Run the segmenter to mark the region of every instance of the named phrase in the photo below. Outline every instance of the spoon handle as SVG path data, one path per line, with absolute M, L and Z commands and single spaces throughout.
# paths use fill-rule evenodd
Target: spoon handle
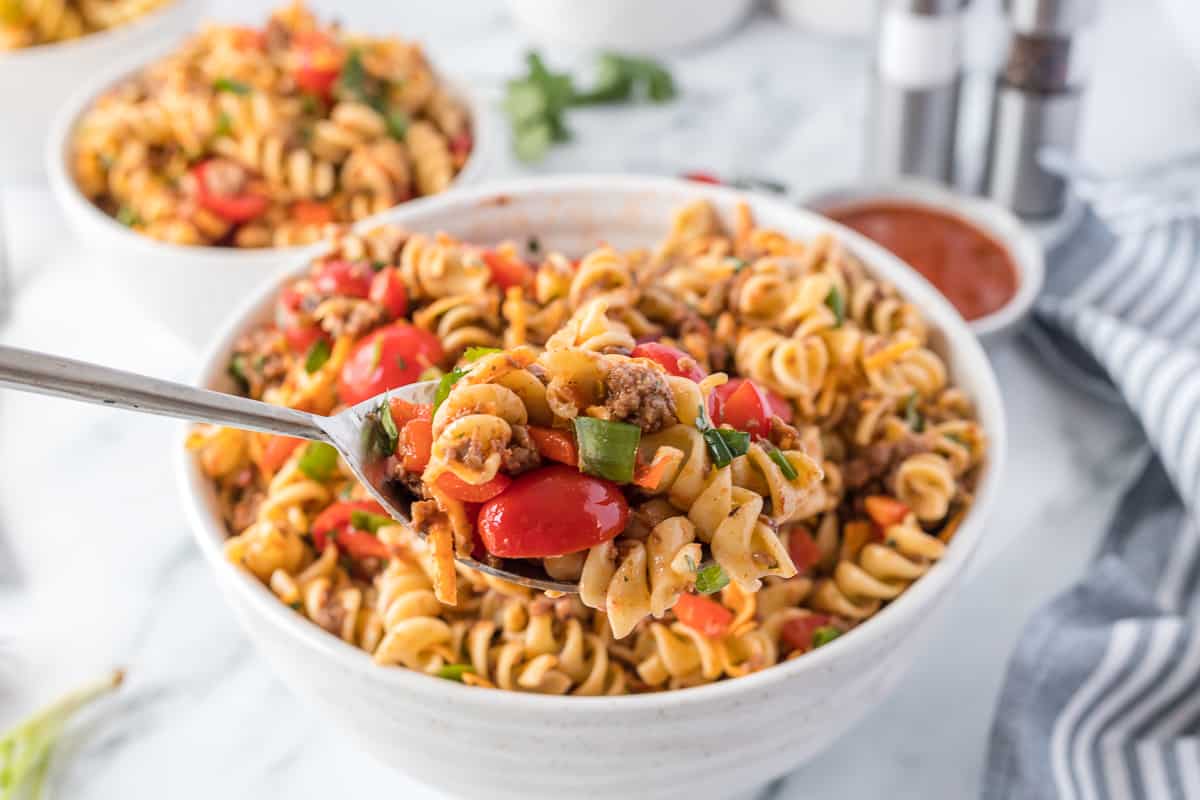
M 171 382 L 53 355 L 4 346 L 0 346 L 0 386 L 26 391 L 88 402 L 140 412 L 324 441 L 330 439 L 319 425 L 316 415 L 245 398 Z

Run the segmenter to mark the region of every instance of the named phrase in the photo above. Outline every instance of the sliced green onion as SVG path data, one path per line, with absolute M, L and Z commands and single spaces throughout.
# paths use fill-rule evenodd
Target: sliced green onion
M 817 628 L 813 631 L 812 642 L 812 647 L 815 649 L 827 644 L 840 636 L 842 632 L 835 627 L 826 625 Z
M 303 610 L 303 604 L 299 601 L 295 601 L 289 604 L 292 609 L 299 612 Z
M 918 393 L 914 390 L 909 396 L 905 408 L 905 418 L 907 426 L 914 432 L 919 433 L 924 430 L 924 420 L 917 407 L 918 399 L 919 401 Z
M 714 563 L 703 567 L 697 571 L 695 586 L 697 592 L 707 595 L 712 594 L 722 589 L 729 584 L 729 578 L 720 565 Z
M 618 483 L 627 483 L 633 481 L 637 450 L 641 434 L 640 428 L 629 423 L 585 417 L 575 417 L 574 428 L 578 446 L 580 470 Z
M 467 374 L 468 370 L 457 368 L 445 374 L 440 379 L 436 392 L 432 411 L 436 412 L 440 405 L 448 396 L 453 387 L 461 378 Z
M 331 354 L 331 349 L 328 341 L 323 338 L 317 338 L 310 347 L 307 353 L 304 366 L 306 373 L 310 374 L 314 373 L 322 367 L 328 360 Z
M 786 480 L 793 480 L 797 478 L 798 474 L 794 466 L 789 462 L 784 453 L 776 447 L 772 445 L 768 448 L 768 454 L 771 459 L 780 469 Z
M 739 272 L 743 269 L 749 266 L 749 262 L 744 259 L 733 257 L 726 259 L 731 265 L 735 273 Z
M 228 136 L 232 134 L 232 119 L 227 112 L 222 111 L 218 117 L 214 132 L 214 137 Z
M 382 527 L 389 525 L 394 524 L 393 520 L 388 516 L 374 513 L 362 510 L 355 510 L 351 512 L 350 523 L 352 528 L 374 534 Z
M 140 215 L 133 209 L 128 206 L 122 205 L 118 210 L 116 217 L 119 223 L 127 227 L 132 227 L 141 223 Z
M 962 445 L 965 447 L 969 447 L 969 444 L 963 437 L 956 433 L 946 433 L 945 437 Z
M 249 380 L 245 371 L 244 358 L 244 354 L 237 354 L 231 358 L 227 369 L 228 373 L 238 384 L 242 392 L 245 393 L 249 391 Z
M 394 452 L 399 438 L 399 432 L 391 412 L 390 404 L 386 399 L 380 404 L 379 411 L 380 423 L 382 430 L 387 438 L 388 452 Z
M 402 109 L 390 109 L 385 116 L 385 119 L 388 133 L 393 139 L 404 141 L 410 122 L 409 116 Z
M 834 327 L 841 327 L 845 320 L 845 300 L 841 292 L 835 285 L 830 290 L 825 300 L 825 305 L 830 308 L 834 314 L 836 322 Z
M 381 260 L 375 260 L 371 262 L 371 266 L 372 270 L 376 273 L 380 272 L 388 266 L 388 262 Z
M 751 437 L 749 433 L 729 428 L 712 429 L 712 433 L 721 438 L 733 457 L 745 455 L 748 451 Z
M 337 465 L 338 451 L 331 445 L 324 442 L 310 442 L 306 447 L 298 463 L 298 467 L 305 475 L 314 480 L 325 480 L 331 477 Z
M 475 673 L 476 671 L 472 665 L 459 663 L 461 664 L 451 664 L 445 665 L 438 669 L 435 675 L 437 677 L 458 682 L 463 682 L 463 675 L 467 673 Z
M 245 95 L 251 93 L 251 87 L 246 83 L 233 79 L 221 77 L 214 80 L 213 85 L 214 90 L 220 92 L 228 92 L 240 95 Z
M 502 352 L 501 348 L 474 346 L 466 348 L 462 358 L 467 362 L 474 362 L 485 356 L 496 353 Z

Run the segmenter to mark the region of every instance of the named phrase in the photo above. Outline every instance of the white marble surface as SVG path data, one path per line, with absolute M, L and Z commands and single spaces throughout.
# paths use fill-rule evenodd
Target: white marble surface
M 5 392 L 0 401 L 0 727 L 65 689 L 120 663 L 131 670 L 128 685 L 81 737 L 55 779 L 58 796 L 76 798 L 313 797 L 349 795 L 356 790 L 398 797 L 437 797 L 351 747 L 279 684 L 234 623 L 183 524 L 168 466 L 176 428 L 172 422 Z M 1023 349 L 1012 344 L 992 352 L 1008 405 L 1013 441 L 1000 509 L 988 527 L 995 557 L 978 571 L 940 623 L 936 642 L 890 699 L 829 751 L 776 786 L 778 797 L 964 798 L 976 794 L 1003 665 L 1028 614 L 1082 570 L 1122 486 L 1139 463 L 1140 437 L 1128 416 L 1060 384 Z M 537 171 L 637 170 L 664 173 L 698 169 L 779 177 L 802 189 L 849 178 L 856 172 L 864 52 L 855 44 L 813 40 L 760 15 L 724 42 L 672 58 L 684 96 L 674 105 L 631 111 L 588 111 L 572 115 L 573 143 L 555 151 Z M 88 266 L 89 251 L 69 236 L 47 192 L 39 186 L 6 186 L 3 196 L 19 289 L 13 316 L 0 330 L 0 342 L 56 352 L 169 378 L 187 378 L 196 355 L 147 320 Z M 1112 170 L 1185 147 L 1199 115 L 1197 77 L 1187 70 L 1151 4 L 1113 1 L 1101 26 L 1100 63 L 1084 136 L 1084 155 Z M 470 81 L 496 89 L 526 46 L 498 5 L 445 0 L 405 13 L 404 31 L 425 39 L 440 64 Z M 351 25 L 391 26 L 398 14 L 380 4 L 327 0 Z M 254 20 L 264 2 L 214 2 L 221 17 Z M 567 63 L 571 54 L 549 53 L 555 64 Z M 497 172 L 520 173 L 510 162 Z

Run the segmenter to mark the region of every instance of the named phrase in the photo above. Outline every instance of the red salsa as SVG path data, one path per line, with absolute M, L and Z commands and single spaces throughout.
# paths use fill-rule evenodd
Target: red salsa
M 1002 308 L 1017 292 L 1017 271 L 1006 248 L 978 228 L 955 216 L 925 207 L 897 202 L 873 201 L 826 210 L 828 216 L 879 243 L 916 269 L 944 295 L 967 320 L 978 319 Z

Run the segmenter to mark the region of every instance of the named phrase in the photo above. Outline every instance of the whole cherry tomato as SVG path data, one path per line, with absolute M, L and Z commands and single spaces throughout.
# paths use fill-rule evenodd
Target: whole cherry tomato
M 377 272 L 372 281 L 368 296 L 370 300 L 384 307 L 394 319 L 405 316 L 408 309 L 408 294 L 398 269 L 389 267 Z
M 236 193 L 229 193 L 222 190 L 221 184 L 225 182 L 214 175 L 213 170 L 245 170 L 241 166 L 223 159 L 210 159 L 194 165 L 190 171 L 194 181 L 197 204 L 230 223 L 242 223 L 255 218 L 264 213 L 269 205 L 269 199 L 264 195 L 242 189 Z
M 726 633 L 734 617 L 733 612 L 713 599 L 700 595 L 688 593 L 681 595 L 672 610 L 681 622 L 708 637 L 715 638 L 722 636 Z
M 373 332 L 359 342 L 352 351 L 342 368 L 338 383 L 339 398 L 345 404 L 355 404 L 394 388 L 416 382 L 423 371 L 443 360 L 444 352 L 437 336 L 401 320 Z

